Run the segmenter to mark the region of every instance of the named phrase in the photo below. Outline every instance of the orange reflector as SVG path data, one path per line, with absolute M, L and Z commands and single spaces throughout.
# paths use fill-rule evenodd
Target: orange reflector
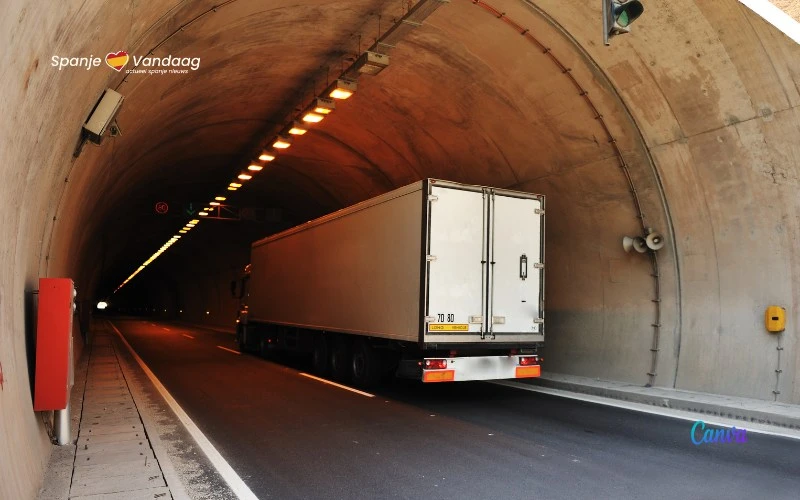
M 521 378 L 540 377 L 541 373 L 541 366 L 537 365 L 531 366 L 520 366 L 516 367 L 515 378 Z
M 423 371 L 423 382 L 444 382 L 453 381 L 455 372 L 454 370 L 443 370 L 439 371 Z

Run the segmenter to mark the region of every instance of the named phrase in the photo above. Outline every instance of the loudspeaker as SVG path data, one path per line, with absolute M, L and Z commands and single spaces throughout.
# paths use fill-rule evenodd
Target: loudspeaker
M 635 237 L 633 238 L 626 236 L 622 239 L 623 248 L 626 252 L 630 252 L 632 249 L 639 253 L 643 253 L 647 251 L 647 244 L 644 238 L 640 237 Z
M 665 243 L 665 239 L 661 233 L 655 232 L 651 232 L 645 239 L 646 246 L 651 250 L 656 251 L 664 247 Z

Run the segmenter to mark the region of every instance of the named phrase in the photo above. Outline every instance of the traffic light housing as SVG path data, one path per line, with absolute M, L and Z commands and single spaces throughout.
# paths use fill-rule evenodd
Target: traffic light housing
M 609 45 L 609 39 L 615 35 L 627 33 L 630 31 L 629 26 L 644 12 L 644 5 L 638 0 L 602 0 L 603 8 L 604 44 Z

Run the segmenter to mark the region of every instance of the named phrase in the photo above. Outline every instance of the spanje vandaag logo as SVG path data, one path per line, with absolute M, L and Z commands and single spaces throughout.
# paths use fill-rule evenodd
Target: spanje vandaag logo
M 92 55 L 85 57 L 65 57 L 54 55 L 51 59 L 51 65 L 60 71 L 66 68 L 80 68 L 88 70 L 102 66 L 103 62 L 109 67 L 118 72 L 122 72 L 129 62 L 133 62 L 132 68 L 125 69 L 125 74 L 184 74 L 200 69 L 200 57 L 180 57 L 169 55 L 162 57 L 129 55 L 128 51 L 120 50 L 114 52 L 110 52 L 103 58 Z

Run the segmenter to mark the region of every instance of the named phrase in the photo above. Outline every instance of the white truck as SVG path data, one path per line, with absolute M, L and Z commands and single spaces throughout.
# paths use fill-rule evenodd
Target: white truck
M 544 196 L 428 178 L 252 243 L 251 260 L 238 287 L 241 304 L 237 321 L 237 339 L 241 350 L 268 356 L 275 350 L 310 352 L 315 373 L 366 387 L 376 384 L 382 376 L 389 374 L 429 382 L 439 382 L 539 377 L 540 359 L 536 352 L 544 340 Z

